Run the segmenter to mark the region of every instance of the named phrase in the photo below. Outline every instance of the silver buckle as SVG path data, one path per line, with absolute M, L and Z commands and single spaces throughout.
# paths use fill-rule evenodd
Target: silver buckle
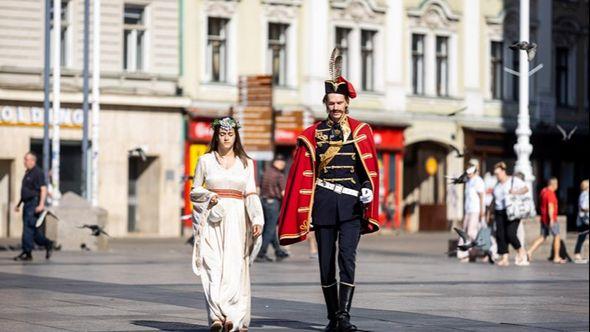
M 338 184 L 334 185 L 334 189 L 333 191 L 339 194 L 341 194 L 343 191 L 344 187 L 341 185 L 336 185 Z

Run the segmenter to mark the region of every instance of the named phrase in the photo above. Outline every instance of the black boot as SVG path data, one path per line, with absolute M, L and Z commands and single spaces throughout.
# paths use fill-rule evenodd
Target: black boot
M 50 259 L 54 249 L 54 242 L 50 240 L 46 240 L 49 242 L 46 245 L 46 259 L 48 260 Z
M 335 283 L 328 287 L 322 287 L 324 297 L 328 314 L 329 324 L 325 327 L 324 331 L 333 332 L 337 331 L 337 327 L 338 319 L 337 321 L 338 305 L 338 287 L 337 283 Z
M 30 261 L 32 260 L 32 256 L 31 252 L 23 252 L 17 256 L 13 258 L 16 261 Z
M 354 287 L 346 284 L 341 283 L 340 288 L 339 297 L 340 295 L 338 318 L 338 331 L 346 332 L 358 330 L 355 326 L 350 323 L 350 309 L 354 291 Z

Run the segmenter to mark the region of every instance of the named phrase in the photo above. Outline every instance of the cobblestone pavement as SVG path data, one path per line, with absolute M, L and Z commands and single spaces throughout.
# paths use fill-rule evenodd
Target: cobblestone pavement
M 511 266 L 502 268 L 483 263 L 462 264 L 445 255 L 449 233 L 410 235 L 373 235 L 362 238 L 357 265 L 357 288 L 352 310 L 353 322 L 363 331 L 589 331 L 589 265 L 556 265 L 546 261 L 541 253 L 530 267 Z M 114 239 L 109 252 L 56 252 L 52 261 L 45 261 L 42 252 L 35 252 L 35 260 L 29 263 L 13 262 L 12 257 L 18 252 L 0 251 L 0 331 L 208 331 L 203 293 L 198 279 L 191 272 L 189 258 L 192 249 L 180 239 Z M 307 257 L 307 243 L 290 246 L 292 257 L 281 262 L 255 264 L 253 268 L 252 331 L 319 331 L 326 322 L 319 280 L 317 261 Z

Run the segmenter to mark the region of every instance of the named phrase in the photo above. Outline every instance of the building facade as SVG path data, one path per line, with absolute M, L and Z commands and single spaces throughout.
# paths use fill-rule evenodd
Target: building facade
M 101 4 L 101 32 L 100 133 L 98 205 L 108 211 L 107 232 L 112 236 L 176 236 L 180 234 L 180 224 L 184 130 L 183 111 L 187 105 L 187 100 L 178 94 L 179 58 L 179 12 L 178 1 L 153 0 L 141 1 L 103 0 Z M 21 215 L 13 212 L 13 208 L 19 200 L 20 182 L 24 174 L 22 159 L 27 150 L 36 152 L 41 166 L 43 127 L 44 1 L 8 1 L 2 1 L 0 20 L 0 166 L 0 237 L 19 237 L 22 229 Z M 62 192 L 71 191 L 81 194 L 81 176 L 83 31 L 84 0 L 62 1 L 61 16 L 61 119 L 60 188 Z M 92 32 L 90 34 L 90 64 L 92 64 Z M 144 158 L 136 152 L 139 147 L 145 152 Z
M 388 132 L 385 145 L 399 133 L 402 138 L 380 154 L 388 188 L 396 194 L 396 225 L 411 231 L 448 229 L 449 223 L 462 217 L 462 188 L 449 186 L 444 176 L 460 174 L 468 158 L 479 158 L 483 171 L 488 172 L 496 161 L 505 160 L 512 166 L 515 160 L 514 147 L 518 108 L 518 80 L 503 69 L 518 69 L 518 55 L 507 47 L 518 40 L 519 2 L 498 0 L 252 0 L 230 1 L 181 1 L 184 8 L 182 53 L 183 73 L 180 83 L 184 93 L 192 101 L 188 111 L 194 116 L 208 118 L 230 113 L 230 108 L 238 102 L 239 79 L 241 75 L 273 75 L 273 99 L 275 112 L 302 108 L 314 119 L 324 119 L 323 82 L 328 76 L 328 59 L 332 49 L 338 46 L 344 55 L 343 73 L 359 89 L 359 97 L 351 102 L 351 115 Z M 534 150 L 532 158 L 537 187 L 552 174 L 561 177 L 563 185 L 560 194 L 565 210 L 561 213 L 571 213 L 578 181 L 588 176 L 588 163 L 576 152 L 588 137 L 588 1 L 540 1 L 531 0 L 531 40 L 539 45 L 537 56 L 531 63 L 531 69 L 542 63 L 544 67 L 531 77 L 530 106 Z M 577 128 L 574 137 L 566 142 L 560 139 L 557 124 L 568 130 Z M 276 151 L 290 151 L 279 146 Z

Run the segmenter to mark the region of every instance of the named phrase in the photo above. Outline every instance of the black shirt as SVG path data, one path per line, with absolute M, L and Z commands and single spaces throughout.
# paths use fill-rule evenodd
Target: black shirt
M 47 185 L 43 171 L 38 167 L 36 166 L 30 170 L 27 170 L 24 176 L 22 181 L 21 192 L 21 200 L 26 201 L 39 196 L 42 186 L 47 186 Z

